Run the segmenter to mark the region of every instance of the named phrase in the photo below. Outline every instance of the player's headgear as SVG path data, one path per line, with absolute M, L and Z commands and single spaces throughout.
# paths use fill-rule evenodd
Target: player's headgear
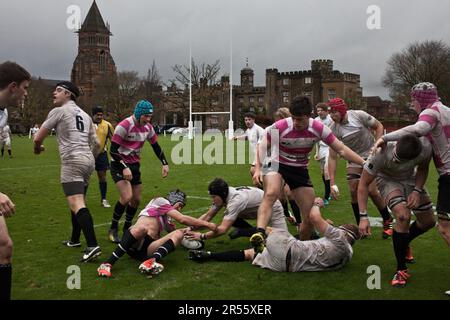
M 94 115 L 98 113 L 102 113 L 104 112 L 102 107 L 100 106 L 96 106 L 92 108 L 92 115 Z
M 437 101 L 439 101 L 439 98 L 437 88 L 434 84 L 427 82 L 423 82 L 417 84 L 412 87 L 411 93 L 411 97 L 412 97 L 419 103 L 422 110 L 426 108 L 429 105 Z
M 168 193 L 168 197 L 167 198 L 170 203 L 172 206 L 179 202 L 183 204 L 183 206 L 186 204 L 187 198 L 186 194 L 182 191 L 178 189 L 174 190 L 173 190 Z
M 223 203 L 224 201 L 225 203 L 228 196 L 229 191 L 229 187 L 226 181 L 220 178 L 216 178 L 209 184 L 208 189 L 209 194 L 213 196 L 213 195 L 218 196 L 222 199 Z
M 149 101 L 145 100 L 141 100 L 136 104 L 134 112 L 135 119 L 139 121 L 142 115 L 151 114 L 153 113 L 153 106 Z
M 360 239 L 361 237 L 361 233 L 360 235 L 359 229 L 356 225 L 350 224 L 345 224 L 340 226 L 339 225 L 339 229 L 343 230 L 347 233 L 348 237 L 347 238 L 349 241 L 350 245 L 352 245 L 356 242 L 355 241 Z
M 60 87 L 70 92 L 71 94 L 71 99 L 75 101 L 80 95 L 80 91 L 77 86 L 72 83 L 72 82 L 67 81 L 64 81 L 57 83 L 56 87 Z
M 340 113 L 341 117 L 343 120 L 347 112 L 347 106 L 344 100 L 340 98 L 335 98 L 330 100 L 329 99 L 328 103 L 331 112 L 335 112 L 336 111 Z

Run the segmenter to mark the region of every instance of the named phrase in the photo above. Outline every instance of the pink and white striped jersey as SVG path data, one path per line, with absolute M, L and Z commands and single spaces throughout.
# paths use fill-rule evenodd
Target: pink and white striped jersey
M 430 142 L 433 148 L 433 156 L 436 168 L 439 174 L 442 175 L 450 173 L 450 109 L 438 101 L 431 106 L 420 113 L 418 121 L 414 124 L 385 135 L 382 137 L 385 142 L 398 140 L 403 136 L 409 134 L 414 134 L 420 136 L 425 136 Z
M 150 123 L 143 126 L 138 126 L 136 125 L 132 116 L 130 116 L 122 121 L 116 126 L 112 140 L 114 142 L 120 145 L 118 150 L 122 158 L 125 163 L 138 163 L 140 160 L 140 152 L 146 140 L 153 144 L 157 142 L 157 136 L 153 127 Z
M 159 224 L 159 234 L 164 230 L 168 232 L 175 230 L 175 225 L 171 221 L 170 217 L 167 216 L 167 212 L 175 209 L 173 207 L 168 200 L 162 197 L 158 197 L 151 200 L 143 210 L 139 213 L 139 217 L 144 216 L 149 217 L 153 217 L 157 219 Z
M 294 129 L 293 119 L 290 117 L 278 121 L 266 128 L 267 137 L 270 143 L 276 143 L 275 139 L 274 139 L 272 130 L 278 131 L 279 141 L 278 154 L 272 154 L 271 160 L 287 165 L 297 167 L 307 167 L 309 162 L 309 154 L 318 141 L 323 141 L 329 146 L 336 138 L 330 129 L 319 121 L 310 118 L 309 121 L 308 128 L 301 130 Z

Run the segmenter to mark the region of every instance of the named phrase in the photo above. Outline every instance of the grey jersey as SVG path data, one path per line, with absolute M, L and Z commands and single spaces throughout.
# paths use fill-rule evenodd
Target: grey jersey
M 422 152 L 414 159 L 404 162 L 395 162 L 393 155 L 397 142 L 388 142 L 385 149 L 379 150 L 368 158 L 364 167 L 365 170 L 372 175 L 387 179 L 389 180 L 402 181 L 414 179 L 415 173 L 415 168 L 419 165 L 430 162 L 432 154 L 432 147 L 426 138 L 421 137 L 420 140 L 422 144 Z
M 80 158 L 94 158 L 90 147 L 98 144 L 94 125 L 91 117 L 72 101 L 70 101 L 60 107 L 58 107 L 51 110 L 42 126 L 49 130 L 56 129 L 60 155 L 60 157 L 62 162 L 67 162 L 80 161 Z
M 348 147 L 363 158 L 367 158 L 374 143 L 374 138 L 371 128 L 375 125 L 377 120 L 372 116 L 361 110 L 347 110 L 348 120 L 346 123 L 339 123 L 333 122 L 330 127 L 336 137 L 344 143 Z
M 297 240 L 288 231 L 274 229 L 269 235 L 266 242 L 266 247 L 262 253 L 257 255 L 253 261 L 253 264 L 276 271 L 288 271 L 292 272 L 309 271 L 323 271 L 334 270 L 342 267 L 351 260 L 353 253 L 352 247 L 347 241 L 345 231 L 329 225 L 322 238 L 317 240 L 303 241 Z M 289 247 L 291 251 L 291 258 L 289 263 L 286 259 Z
M 0 129 L 1 129 L 7 124 L 8 120 L 8 112 L 7 108 L 0 108 Z
M 224 219 L 235 221 L 238 217 L 244 219 L 256 219 L 258 210 L 264 196 L 264 191 L 258 188 L 245 186 L 243 187 L 229 187 L 229 192 L 225 206 Z M 278 228 L 287 229 L 282 206 L 278 199 L 274 204 L 270 222 L 271 226 Z M 214 210 L 218 211 L 222 208 L 214 206 Z

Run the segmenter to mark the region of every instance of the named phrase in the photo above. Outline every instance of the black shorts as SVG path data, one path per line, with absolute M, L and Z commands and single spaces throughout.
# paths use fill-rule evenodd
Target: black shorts
M 83 182 L 79 181 L 75 181 L 75 182 L 62 183 L 62 187 L 66 197 L 70 196 L 83 194 L 86 195 L 88 186 Z
M 101 153 L 100 153 L 96 159 L 95 162 L 95 170 L 98 171 L 105 171 L 109 170 L 110 167 L 108 159 L 107 152 L 105 151 Z
M 141 246 L 138 248 L 130 248 L 127 252 L 130 257 L 134 259 L 142 262 L 148 259 L 147 250 L 151 243 L 155 240 L 150 237 L 151 236 L 146 235 Z
M 436 210 L 437 211 L 438 219 L 446 220 L 450 220 L 450 175 L 441 175 L 438 180 L 438 196 Z
M 300 187 L 313 187 L 309 174 L 308 170 L 306 168 L 290 166 L 282 164 L 283 163 L 278 163 L 278 168 L 277 172 L 280 174 L 291 190 L 296 189 Z M 274 166 L 270 163 L 268 165 L 268 171 L 276 171 L 269 169 Z
M 119 163 L 112 161 L 111 164 L 111 170 L 110 170 L 113 181 L 116 183 L 120 181 L 125 180 L 123 176 L 123 166 Z M 133 163 L 131 164 L 127 164 L 128 168 L 132 171 L 132 176 L 131 185 L 137 185 L 142 184 L 141 178 L 140 165 L 139 163 Z

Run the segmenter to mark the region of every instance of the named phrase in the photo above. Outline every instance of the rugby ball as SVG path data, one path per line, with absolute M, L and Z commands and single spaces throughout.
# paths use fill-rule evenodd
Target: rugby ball
M 189 239 L 185 237 L 184 236 L 181 242 L 181 245 L 186 248 L 190 250 L 199 250 L 203 248 L 204 246 L 204 241 L 192 239 Z

